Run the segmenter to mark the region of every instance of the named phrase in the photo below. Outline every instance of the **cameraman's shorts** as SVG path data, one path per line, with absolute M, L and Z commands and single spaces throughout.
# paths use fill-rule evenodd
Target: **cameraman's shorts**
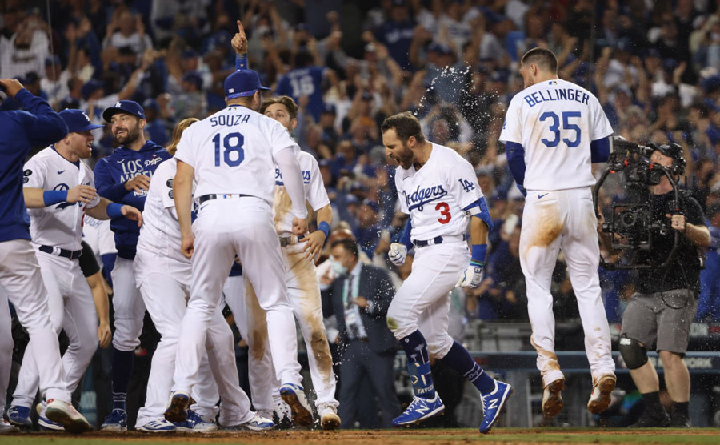
M 646 294 L 635 293 L 631 298 L 623 315 L 622 322 L 621 335 L 641 342 L 648 350 L 666 351 L 676 353 L 684 356 L 689 342 L 690 327 L 697 310 L 698 302 L 693 292 L 685 289 L 676 290 Z

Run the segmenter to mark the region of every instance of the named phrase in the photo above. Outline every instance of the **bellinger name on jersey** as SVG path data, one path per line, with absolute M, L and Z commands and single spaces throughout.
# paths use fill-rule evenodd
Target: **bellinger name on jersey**
M 572 89 L 571 88 L 565 89 L 559 88 L 561 89 L 551 89 L 536 91 L 523 97 L 524 100 L 532 107 L 542 102 L 563 100 L 574 101 L 581 103 L 587 104 L 590 96 L 586 93 L 580 90 Z

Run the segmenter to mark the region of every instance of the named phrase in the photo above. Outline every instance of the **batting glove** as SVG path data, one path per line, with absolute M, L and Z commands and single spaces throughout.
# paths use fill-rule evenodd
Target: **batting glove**
M 404 244 L 398 243 L 391 243 L 389 251 L 388 256 L 390 260 L 394 265 L 398 267 L 405 263 L 407 252 L 407 248 Z
M 466 269 L 456 285 L 456 287 L 466 287 L 475 288 L 479 287 L 482 281 L 483 277 L 483 272 L 484 266 L 481 264 L 472 262 Z

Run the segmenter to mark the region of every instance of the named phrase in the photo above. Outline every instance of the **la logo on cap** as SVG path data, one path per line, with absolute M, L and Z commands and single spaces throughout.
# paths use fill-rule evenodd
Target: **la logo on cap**
M 234 93 L 234 88 L 230 88 L 229 91 L 230 93 Z
M 82 112 L 83 117 L 84 116 L 88 123 L 92 122 L 91 121 L 90 119 L 85 112 Z
M 122 106 L 121 102 L 117 102 L 115 105 L 115 107 L 120 107 Z

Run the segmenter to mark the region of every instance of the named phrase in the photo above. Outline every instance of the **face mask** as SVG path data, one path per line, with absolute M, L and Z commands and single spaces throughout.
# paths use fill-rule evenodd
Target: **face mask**
M 343 275 L 347 272 L 347 268 L 344 266 L 339 262 L 335 260 L 330 260 L 332 261 L 331 266 L 334 272 L 339 276 Z

